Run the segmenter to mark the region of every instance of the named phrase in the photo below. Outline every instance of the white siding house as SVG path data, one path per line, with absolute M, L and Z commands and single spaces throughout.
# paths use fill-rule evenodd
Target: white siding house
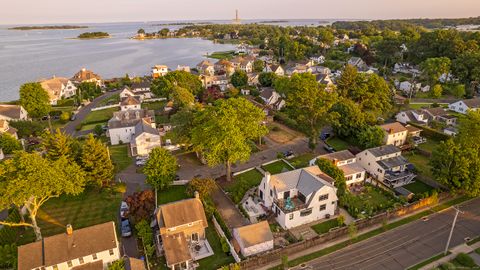
M 410 163 L 401 155 L 401 150 L 392 144 L 378 147 L 365 150 L 356 155 L 357 161 L 362 167 L 364 167 L 369 174 L 376 179 L 382 182 L 386 185 L 393 188 L 399 187 L 411 183 L 416 175 L 411 173 L 409 167 Z
M 449 110 L 456 111 L 454 112 L 465 114 L 470 110 L 472 110 L 477 111 L 480 106 L 480 98 L 475 98 L 473 99 L 468 99 L 462 100 L 449 104 Z
M 127 111 L 123 111 L 115 112 L 112 118 L 108 122 L 108 131 L 107 135 L 110 139 L 111 144 L 114 145 L 122 144 L 126 143 L 130 143 L 134 137 L 135 133 L 135 127 L 140 121 L 144 120 L 151 124 L 151 128 L 156 128 L 154 120 L 154 110 L 129 110 Z
M 384 145 L 393 145 L 399 147 L 403 146 L 406 142 L 407 140 L 408 130 L 403 125 L 398 122 L 397 122 L 386 124 L 379 126 L 384 130 L 385 134 L 384 139 L 383 141 Z
M 260 183 L 259 190 L 259 195 L 263 202 L 264 206 L 272 210 L 275 214 L 276 220 L 284 229 L 288 229 L 312 222 L 331 217 L 335 214 L 338 199 L 336 193 L 337 189 L 333 186 L 334 180 L 325 174 L 316 166 L 313 166 L 273 175 L 267 172 Z
M 346 181 L 347 187 L 356 184 L 362 183 L 365 179 L 366 171 L 361 165 L 357 163 L 356 158 L 351 152 L 347 150 L 336 152 L 319 156 L 313 159 L 309 162 L 310 166 L 314 166 L 317 159 L 322 158 L 330 160 L 336 166 L 343 171 Z
M 158 130 L 152 127 L 150 123 L 142 119 L 135 127 L 135 134 L 134 134 L 130 144 L 132 156 L 138 156 L 136 155 L 144 156 L 149 154 L 153 149 L 157 147 L 161 147 L 161 141 L 160 134 Z

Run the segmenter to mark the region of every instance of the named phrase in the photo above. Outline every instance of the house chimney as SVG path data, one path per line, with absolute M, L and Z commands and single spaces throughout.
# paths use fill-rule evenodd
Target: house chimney
M 197 191 L 194 192 L 194 196 L 196 199 L 200 199 L 199 194 L 199 192 Z
M 86 70 L 86 68 L 84 67 L 80 70 L 83 72 L 87 71 Z
M 73 233 L 73 228 L 71 224 L 67 224 L 66 229 L 67 236 L 68 235 L 72 235 Z
M 337 158 L 335 158 L 333 159 L 333 163 L 336 167 L 339 161 Z
M 394 132 L 393 133 L 393 128 L 391 128 L 388 130 L 389 134 L 393 134 Z
M 270 172 L 267 172 L 266 170 L 265 175 L 266 184 L 269 184 L 271 176 Z

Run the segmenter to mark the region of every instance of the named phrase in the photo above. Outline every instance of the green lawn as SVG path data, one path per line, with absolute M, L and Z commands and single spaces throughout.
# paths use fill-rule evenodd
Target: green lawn
M 155 120 L 156 124 L 166 124 L 170 123 L 170 121 L 167 115 L 155 115 Z
M 142 104 L 142 108 L 147 109 L 158 111 L 163 111 L 164 108 L 167 102 L 168 101 L 158 101 L 154 102 L 146 102 Z
M 428 152 L 432 153 L 435 148 L 440 144 L 440 141 L 435 140 L 433 139 L 427 138 L 427 141 L 424 143 L 420 144 L 417 146 L 418 148 Z
M 98 107 L 106 106 L 107 105 L 112 105 L 120 102 L 120 94 L 115 94 L 110 97 L 101 101 L 98 103 Z
M 432 103 L 416 103 L 412 104 L 408 104 L 408 107 L 411 109 L 417 109 L 426 108 L 430 108 Z
M 189 198 L 190 198 L 186 192 L 186 186 L 182 185 L 176 186 L 178 185 L 174 186 L 171 186 L 166 189 L 167 190 L 159 191 L 157 194 L 158 205 L 164 204 Z
M 77 196 L 62 196 L 58 198 L 54 198 L 46 202 L 39 211 L 37 220 L 43 236 L 49 236 L 65 232 L 65 226 L 70 223 L 74 229 L 78 229 L 110 221 L 117 221 L 118 212 L 122 195 L 123 194 L 105 189 L 103 190 L 87 190 L 83 193 Z M 34 239 L 33 230 L 26 229 L 27 235 L 21 241 L 24 243 L 32 242 Z
M 429 264 L 442 258 L 446 256 L 443 252 L 442 253 L 432 257 L 426 260 L 411 267 L 406 270 L 417 270 Z M 449 252 L 446 254 L 448 255 L 451 253 Z
M 350 193 L 346 193 L 350 195 L 344 197 L 342 203 L 346 208 L 351 215 L 356 218 L 362 215 L 362 212 L 365 211 L 365 215 L 374 215 L 374 214 L 385 210 L 392 207 L 398 200 L 391 194 L 381 189 L 368 184 L 366 184 L 363 190 L 360 194 L 356 195 Z
M 117 108 L 108 108 L 110 109 L 106 109 L 97 111 L 93 111 L 89 113 L 83 121 L 82 124 L 87 124 L 105 122 L 106 122 L 113 117 L 113 112 L 120 110 Z
M 408 160 L 408 161 L 414 165 L 420 176 L 433 180 L 433 176 L 430 169 L 430 165 L 428 164 L 429 160 L 427 157 L 418 154 L 414 154 L 410 152 L 404 155 Z
M 434 188 L 419 180 L 414 181 L 416 182 L 403 186 L 403 187 L 415 194 L 417 194 L 430 193 Z
M 293 165 L 296 168 L 303 168 L 309 166 L 309 161 L 317 156 L 312 153 L 306 153 L 301 155 L 300 155 L 289 160 L 289 163 Z
M 229 192 L 229 194 L 233 201 L 237 204 L 240 202 L 246 192 L 251 188 L 259 185 L 263 177 L 262 173 L 255 169 L 253 169 L 235 176 L 233 181 L 225 187 L 225 191 Z
M 341 226 L 338 223 L 337 219 L 333 219 L 317 224 L 311 227 L 317 234 L 322 234 L 328 232 L 330 229 Z
M 349 143 L 337 137 L 332 137 L 327 140 L 327 144 L 334 148 L 336 152 L 337 151 L 347 150 L 349 146 Z
M 206 230 L 206 237 L 209 243 L 213 250 L 214 254 L 212 256 L 202 259 L 198 261 L 200 265 L 197 269 L 202 270 L 210 270 L 217 269 L 221 268 L 221 266 L 230 264 L 235 262 L 233 256 L 228 256 L 223 252 L 219 236 L 215 230 L 213 223 L 209 221 L 208 227 Z
M 81 131 L 92 130 L 98 125 L 105 126 L 108 124 L 105 122 L 103 123 L 94 123 L 83 125 L 82 126 L 80 130 Z
M 219 59 L 229 59 L 233 58 L 235 54 L 234 51 L 221 51 L 219 52 L 214 52 L 207 56 L 208 58 Z
M 278 174 L 284 172 L 293 170 L 293 168 L 283 161 L 282 160 L 278 160 L 278 161 L 271 163 L 267 165 L 262 166 L 262 169 L 271 173 L 272 174 Z
M 122 171 L 132 164 L 133 163 L 133 159 L 128 155 L 128 145 L 117 145 L 115 146 L 109 146 L 109 147 L 111 158 L 115 166 L 115 171 L 118 172 Z

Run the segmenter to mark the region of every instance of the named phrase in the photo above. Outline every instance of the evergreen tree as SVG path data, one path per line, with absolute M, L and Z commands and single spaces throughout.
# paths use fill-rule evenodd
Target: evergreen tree
M 81 166 L 86 173 L 86 179 L 88 183 L 92 183 L 101 186 L 105 186 L 109 184 L 113 177 L 114 173 L 114 167 L 112 162 L 109 156 L 107 147 L 103 145 L 101 141 L 94 138 L 92 134 L 89 135 L 82 147 L 81 160 Z
M 47 130 L 43 138 L 42 147 L 45 152 L 46 150 L 46 157 L 52 160 L 56 160 L 63 156 L 70 160 L 74 160 L 76 156 L 74 150 L 75 149 L 74 145 L 74 141 L 72 137 L 64 132 L 57 128 L 55 132 L 51 133 Z

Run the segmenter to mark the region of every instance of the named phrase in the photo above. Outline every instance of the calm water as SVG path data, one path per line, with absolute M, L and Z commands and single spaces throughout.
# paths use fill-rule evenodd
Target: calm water
M 153 22 L 144 23 L 117 23 L 95 24 L 81 24 L 89 26 L 89 29 L 67 30 L 44 30 L 22 31 L 7 30 L 8 26 L 0 26 L 0 101 L 7 101 L 18 99 L 18 89 L 21 84 L 53 76 L 72 77 L 80 68 L 85 67 L 92 70 L 104 78 L 118 77 L 123 76 L 127 73 L 131 76 L 141 76 L 150 73 L 150 67 L 156 64 L 165 64 L 174 69 L 179 65 L 185 65 L 194 66 L 203 59 L 205 54 L 216 51 L 231 50 L 235 46 L 224 44 L 215 44 L 208 40 L 196 39 L 164 39 L 140 41 L 128 39 L 140 28 L 144 28 L 148 32 L 157 31 L 165 27 L 175 29 L 182 26 L 160 26 Z M 108 39 L 86 40 L 70 39 L 88 31 L 102 31 L 110 33 L 113 37 Z M 319 25 L 319 20 L 297 20 L 287 22 L 277 23 L 277 25 Z M 228 21 L 212 21 L 216 23 L 225 23 Z

